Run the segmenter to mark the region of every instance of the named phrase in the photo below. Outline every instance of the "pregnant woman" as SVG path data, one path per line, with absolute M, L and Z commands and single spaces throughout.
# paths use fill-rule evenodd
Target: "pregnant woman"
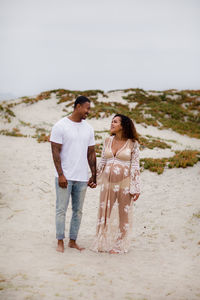
M 96 236 L 90 249 L 97 252 L 109 252 L 110 254 L 121 253 L 125 253 L 128 251 L 130 244 L 130 230 L 132 226 L 133 201 L 137 200 L 140 194 L 139 177 L 140 173 L 139 164 L 139 151 L 138 136 L 134 125 L 131 119 L 126 116 L 117 113 L 112 120 L 110 131 L 112 135 L 106 139 L 104 143 L 101 160 L 98 167 L 98 182 L 101 186 L 100 191 L 100 200 L 98 216 Z

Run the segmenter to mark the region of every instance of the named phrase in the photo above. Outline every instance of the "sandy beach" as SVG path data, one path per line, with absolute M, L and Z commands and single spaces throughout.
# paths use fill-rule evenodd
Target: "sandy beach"
M 16 116 L 10 123 L 1 120 L 0 125 L 1 130 L 16 127 L 20 128 L 20 132 L 30 136 L 26 137 L 19 137 L 0 135 L 1 152 L 0 161 L 0 300 L 17 300 L 60 299 L 75 300 L 79 299 L 98 300 L 200 300 L 200 237 L 199 233 L 200 219 L 200 161 L 192 167 L 167 169 L 160 175 L 146 170 L 141 173 L 141 195 L 134 208 L 134 225 L 132 231 L 132 242 L 130 252 L 124 255 L 98 254 L 88 250 L 95 234 L 99 192 L 99 187 L 93 190 L 88 188 L 85 200 L 82 223 L 79 233 L 78 243 L 87 249 L 81 252 L 67 247 L 67 237 L 65 241 L 65 250 L 64 254 L 56 252 L 55 225 L 55 202 L 54 169 L 51 153 L 50 143 L 40 143 L 29 135 L 34 134 L 36 125 L 50 130 L 51 126 L 64 115 L 63 109 L 64 105 L 57 106 L 53 95 L 48 101 L 41 101 L 29 106 L 23 103 L 12 108 Z M 136 124 L 136 128 L 141 135 L 149 135 L 162 138 L 172 146 L 170 149 L 146 148 L 141 152 L 141 158 L 151 157 L 156 158 L 168 157 L 172 156 L 175 150 L 194 149 L 200 151 L 200 139 L 182 135 L 169 129 L 161 130 L 155 127 Z M 92 119 L 88 121 L 96 131 L 109 129 L 111 117 L 101 119 Z M 66 237 L 68 233 L 71 210 L 71 205 L 67 211 Z M 118 92 L 119 100 L 123 92 Z M 31 126 L 23 126 L 30 121 Z M 111 94 L 110 101 L 115 98 Z

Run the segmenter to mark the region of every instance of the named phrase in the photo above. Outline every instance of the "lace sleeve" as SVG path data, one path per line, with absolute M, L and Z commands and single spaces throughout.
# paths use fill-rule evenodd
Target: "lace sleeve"
M 134 142 L 132 153 L 131 156 L 131 168 L 130 172 L 131 176 L 130 181 L 130 193 L 132 194 L 136 193 L 140 193 L 140 171 L 139 154 L 139 145 L 137 141 Z
M 106 164 L 107 159 L 105 157 L 105 149 L 107 142 L 108 139 L 106 139 L 103 145 L 102 153 L 101 154 L 101 158 L 99 163 L 97 167 L 97 176 L 99 177 L 102 173 Z

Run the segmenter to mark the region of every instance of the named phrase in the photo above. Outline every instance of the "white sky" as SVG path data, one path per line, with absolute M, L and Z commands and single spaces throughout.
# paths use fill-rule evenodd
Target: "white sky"
M 186 89 L 200 89 L 200 0 L 195 0 L 0 0 L 0 93 L 11 93 L 15 95 L 33 95 L 45 90 L 60 88 L 73 89 L 101 89 L 105 90 L 135 87 L 160 90 L 171 88 Z

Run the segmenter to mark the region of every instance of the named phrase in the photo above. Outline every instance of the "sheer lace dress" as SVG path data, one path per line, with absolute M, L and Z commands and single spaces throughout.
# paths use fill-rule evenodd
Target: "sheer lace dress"
M 115 156 L 113 155 L 112 146 L 113 136 L 105 140 L 100 163 L 99 163 L 97 172 L 98 184 L 100 184 L 100 201 L 98 215 L 96 236 L 90 249 L 97 252 L 107 252 L 111 250 L 121 253 L 127 252 L 130 244 L 130 231 L 132 228 L 132 224 L 133 202 L 130 194 L 140 193 L 139 174 L 140 176 L 139 159 L 139 146 L 137 141 L 133 142 L 132 140 L 128 139 L 124 146 L 118 150 Z

